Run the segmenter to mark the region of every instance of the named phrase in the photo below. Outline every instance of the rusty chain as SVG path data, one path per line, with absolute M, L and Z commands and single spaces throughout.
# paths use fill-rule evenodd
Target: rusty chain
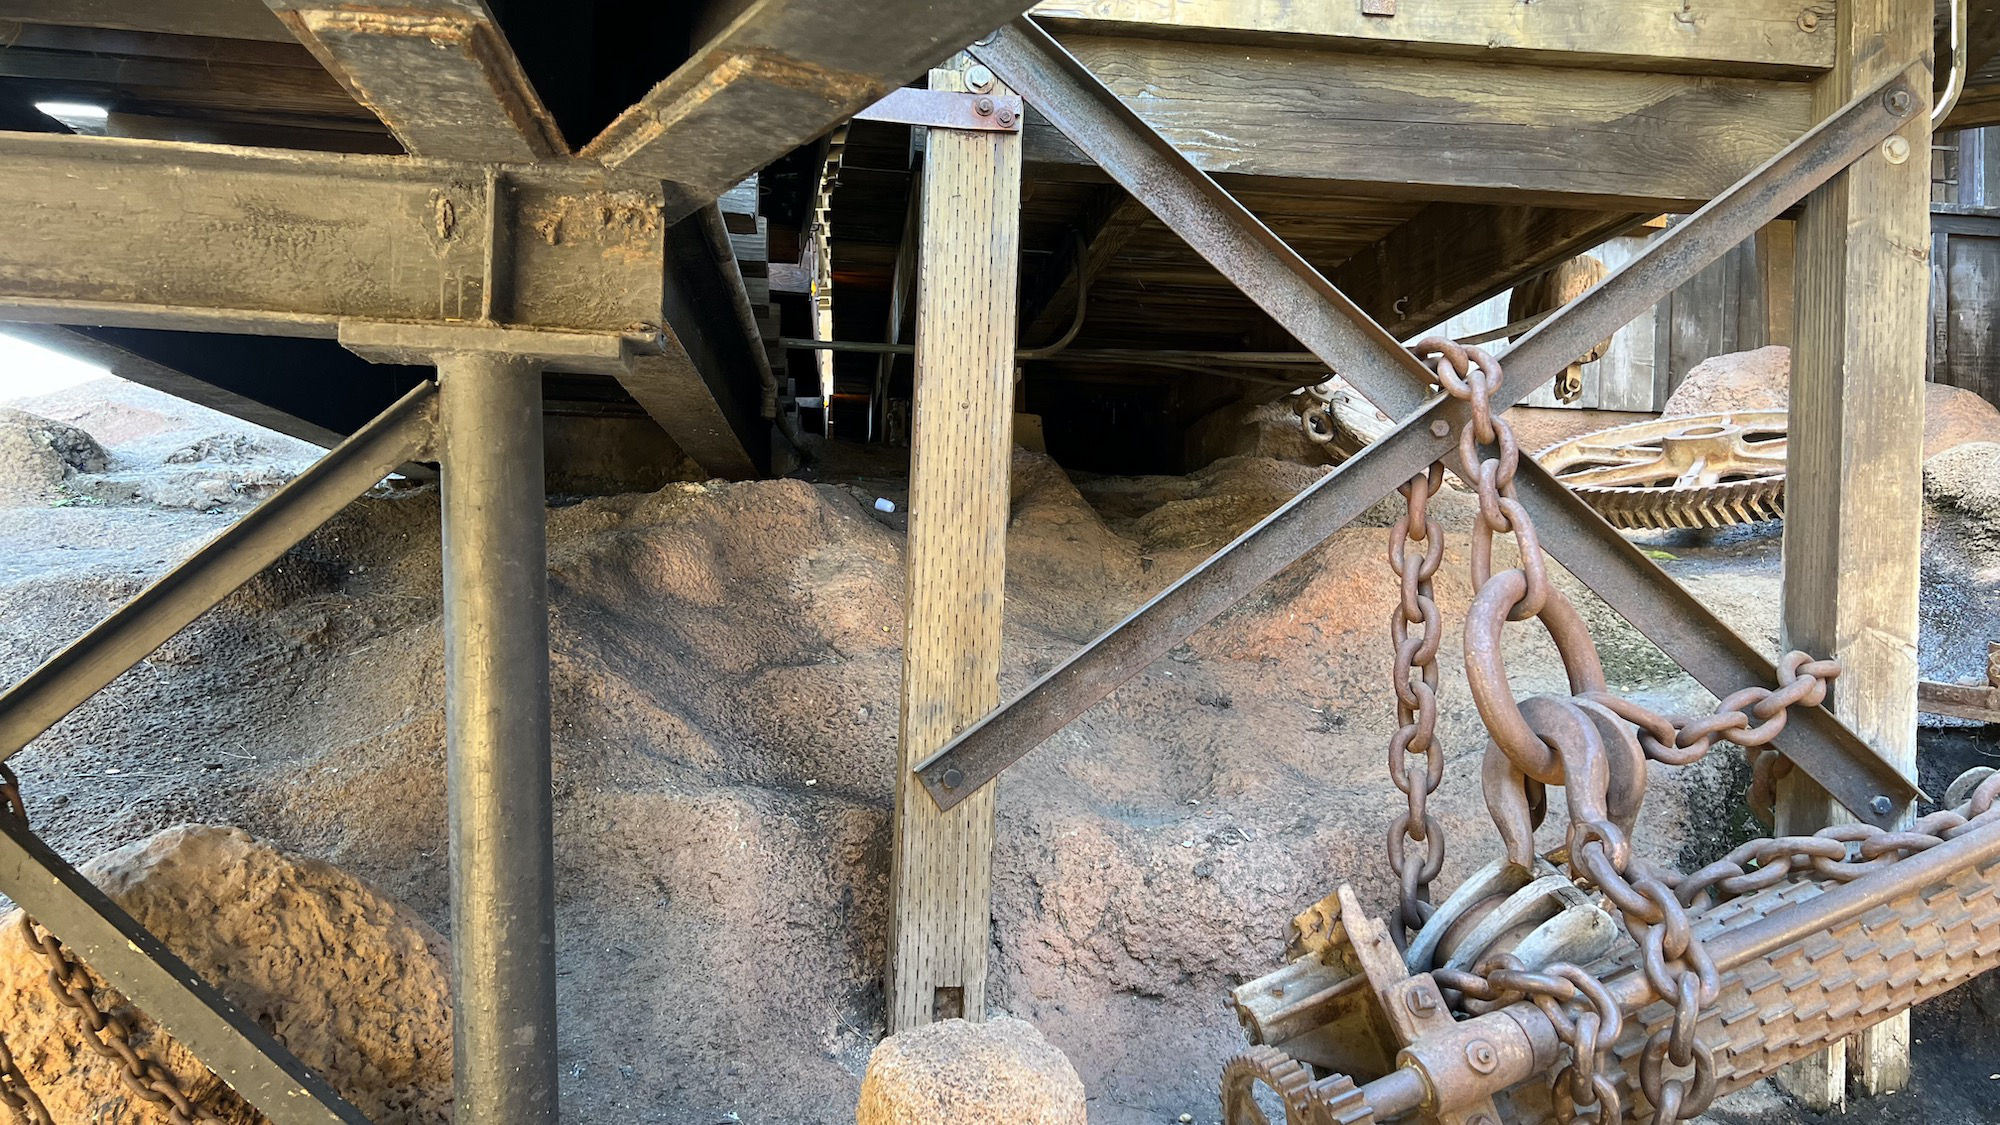
M 1470 416 L 1458 435 L 1460 467 L 1477 498 L 1469 565 L 1476 594 L 1467 614 L 1465 649 L 1468 686 L 1490 738 L 1482 771 L 1487 802 L 1511 862 L 1525 866 L 1535 862 L 1533 834 L 1546 813 L 1548 786 L 1563 788 L 1570 818 L 1565 854 L 1573 879 L 1603 896 L 1640 950 L 1639 966 L 1656 992 L 1673 1006 L 1673 1020 L 1647 1043 L 1640 1060 L 1640 1086 L 1659 1121 L 1689 1120 L 1705 1110 L 1717 1089 L 1714 1056 L 1697 1039 L 1699 1018 L 1720 992 L 1719 973 L 1694 928 L 1690 907 L 1706 892 L 1734 895 L 1775 882 L 1803 863 L 1830 877 L 1849 878 L 1936 842 L 1951 822 L 1928 818 L 1913 832 L 1885 834 L 1859 825 L 1746 846 L 1690 877 L 1646 863 L 1630 847 L 1650 761 L 1678 767 L 1701 760 L 1721 740 L 1741 746 L 1753 763 L 1752 803 L 1766 803 L 1789 764 L 1769 748 L 1795 706 L 1818 706 L 1840 666 L 1795 651 L 1784 658 L 1777 688 L 1749 687 L 1727 696 L 1708 716 L 1669 718 L 1608 691 L 1596 646 L 1580 613 L 1550 580 L 1532 521 L 1514 493 L 1520 451 L 1509 426 L 1491 410 L 1491 394 L 1503 378 L 1499 364 L 1485 351 L 1433 336 L 1415 346 L 1445 393 L 1466 403 Z M 1408 512 L 1391 535 L 1391 565 L 1403 582 L 1403 596 L 1392 620 L 1399 727 L 1391 746 L 1391 771 L 1411 807 L 1390 829 L 1390 859 L 1403 887 L 1402 923 L 1413 930 L 1429 917 L 1428 886 L 1444 856 L 1440 829 L 1423 810 L 1443 772 L 1435 737 L 1435 660 L 1438 613 L 1428 585 L 1437 565 L 1411 566 L 1409 544 L 1422 544 L 1426 562 L 1443 554 L 1437 526 L 1424 509 L 1441 482 L 1442 464 L 1403 488 Z M 1564 963 L 1533 970 L 1505 955 L 1485 961 L 1476 973 L 1436 969 L 1435 978 L 1474 1011 L 1526 998 L 1545 1012 L 1570 1054 L 1552 1090 L 1557 1120 L 1619 1121 L 1624 1110 L 1607 1061 L 1624 1019 L 1600 981 L 1576 965 Z M 1506 623 L 1539 621 L 1561 656 L 1571 694 L 1517 700 L 1509 685 L 1499 639 Z M 1494 571 L 1494 540 L 1511 534 L 1520 554 L 1516 567 Z M 1421 864 L 1408 855 L 1411 841 L 1428 845 Z M 1427 752 L 1423 787 L 1411 758 Z M 1413 891 L 1410 872 L 1426 876 Z
M 1407 810 L 1390 825 L 1386 846 L 1388 862 L 1400 885 L 1400 918 L 1403 930 L 1419 929 L 1434 911 L 1429 887 L 1442 868 L 1445 847 L 1441 828 L 1427 810 L 1427 801 L 1443 781 L 1444 752 L 1436 737 L 1439 675 L 1436 658 L 1444 633 L 1433 593 L 1433 578 L 1443 561 L 1444 537 L 1436 519 L 1428 513 L 1428 501 L 1442 486 L 1443 465 L 1439 464 L 1400 487 L 1407 508 L 1391 533 L 1388 560 L 1400 583 L 1400 602 L 1391 615 L 1390 632 L 1395 651 L 1392 678 L 1397 697 L 1398 727 L 1387 746 L 1390 778 L 1407 797 Z
M 176 1076 L 161 1064 L 144 1056 L 132 1043 L 134 1029 L 126 1015 L 100 1007 L 88 969 L 68 953 L 58 938 L 21 911 L 17 921 L 18 932 L 28 948 L 40 956 L 46 965 L 45 979 L 55 1000 L 72 1011 L 85 1043 L 95 1053 L 117 1064 L 121 1080 L 132 1095 L 161 1108 L 172 1125 L 212 1125 L 220 1120 L 194 1104 Z M 0 1101 L 30 1125 L 53 1125 L 46 1109 L 28 1085 L 5 1041 L 0 1037 Z M 17 778 L 5 764 L 0 762 L 0 813 L 24 830 L 28 824 Z

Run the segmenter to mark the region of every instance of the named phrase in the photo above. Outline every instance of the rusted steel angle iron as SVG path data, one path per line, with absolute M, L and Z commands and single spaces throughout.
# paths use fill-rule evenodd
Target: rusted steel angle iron
M 899 88 L 875 103 L 854 114 L 854 120 L 977 131 L 1020 132 L 1023 100 L 1016 95 L 1001 95 L 912 88 Z
M 278 558 L 361 494 L 408 461 L 422 457 L 432 442 L 437 387 L 427 380 L 211 540 L 77 640 L 54 655 L 0 697 L 0 761 L 4 761 Z
M 1452 456 L 1466 410 L 1453 400 L 1420 397 L 1429 377 L 1414 358 L 1214 182 L 1189 163 L 1029 19 L 1023 18 L 970 50 L 1011 88 L 1016 90 L 1310 349 L 1404 422 L 1287 503 L 1011 701 L 956 737 L 916 770 L 938 805 L 949 809 L 1236 602 L 1432 463 Z M 1496 409 L 1511 405 L 1859 158 L 1908 120 L 1929 72 L 1920 62 L 1844 106 L 1558 314 L 1532 329 L 1507 356 L 1508 379 L 1492 396 Z M 1522 501 L 1543 526 L 1543 546 L 1701 682 L 1721 691 L 1776 679 L 1772 665 L 1531 460 L 1524 457 L 1518 481 Z M 1779 747 L 1860 818 L 1885 827 L 1920 790 L 1824 709 L 1802 709 Z
M 276 1125 L 368 1125 L 368 1119 L 257 1022 L 238 1011 L 160 941 L 31 833 L 0 815 L 0 891 L 26 911 L 92 969 Z

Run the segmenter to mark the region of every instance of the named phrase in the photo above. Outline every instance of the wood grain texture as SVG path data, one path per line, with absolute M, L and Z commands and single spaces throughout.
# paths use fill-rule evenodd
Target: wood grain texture
M 956 1014 L 978 1021 L 985 1011 L 994 803 L 991 785 L 948 813 L 940 812 L 909 770 L 998 703 L 1005 532 L 1008 520 L 1021 167 L 1019 134 L 933 130 L 929 134 L 923 185 L 915 339 L 917 370 L 913 408 L 901 731 L 895 819 L 888 1008 L 891 1033 Z M 939 70 L 931 76 L 935 88 L 964 89 L 958 70 Z
M 1569 201 L 1571 205 L 1640 210 L 1706 202 L 1802 133 L 1809 124 L 1809 87 L 1800 83 L 1344 54 L 1329 51 L 1071 35 L 1062 44 L 1206 172 L 1362 185 L 1392 197 L 1473 198 L 1487 203 Z M 1088 162 L 1081 152 L 1030 109 L 1025 143 L 1029 162 L 1042 175 Z
M 1433 204 L 1344 264 L 1329 279 L 1399 339 L 1447 320 L 1563 260 L 1593 247 L 1645 218 L 1629 212 L 1604 212 L 1524 206 L 1441 203 Z
M 357 101 L 372 110 L 413 155 L 482 162 L 529 162 L 568 154 L 568 146 L 483 0 L 396 0 L 380 5 L 349 1 L 325 6 L 306 0 L 269 0 L 272 10 Z
M 1197 36 L 1211 42 L 1250 42 L 1313 39 L 1349 50 L 1391 50 L 1499 60 L 1558 60 L 1565 64 L 1708 73 L 1799 74 L 1831 68 L 1834 40 L 1834 4 L 1792 0 L 1420 0 L 1402 0 L 1394 18 L 1367 17 L 1354 2 L 1299 3 L 1294 0 L 1045 0 L 1031 14 L 1059 33 L 1066 28 L 1103 33 Z
M 1784 552 L 1784 644 L 1843 660 L 1830 705 L 1842 720 L 1913 777 L 1916 769 L 1917 605 L 1920 582 L 1923 389 L 1928 286 L 1930 136 L 1926 100 L 1899 136 L 1908 143 L 1907 158 L 1898 165 L 1878 148 L 1809 198 L 1796 232 L 1797 299 Z M 1931 46 L 1931 7 L 1892 0 L 1849 0 L 1844 4 L 1835 67 L 1814 89 L 1814 108 L 1822 115 L 1925 53 Z M 1863 1090 L 1883 1093 L 1908 1083 L 1908 1017 L 1897 1017 L 1855 1038 L 1853 1066 Z M 1826 1109 L 1843 1102 L 1846 1065 L 1833 1051 L 1787 1068 L 1783 1081 L 1810 1105 Z M 1781 791 L 1778 828 L 1786 832 L 1810 831 L 1842 814 L 1817 786 L 1802 777 Z

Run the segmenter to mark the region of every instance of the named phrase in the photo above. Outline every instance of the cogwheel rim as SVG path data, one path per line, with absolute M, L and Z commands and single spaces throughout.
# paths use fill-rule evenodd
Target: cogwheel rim
M 1358 1087 L 1347 1075 L 1333 1074 L 1315 1081 L 1309 1068 L 1274 1048 L 1259 1045 L 1231 1059 L 1223 1068 L 1221 1088 L 1224 1125 L 1271 1125 L 1255 1098 L 1255 1085 L 1262 1084 L 1278 1096 L 1284 1107 L 1286 1125 L 1374 1125 L 1372 1111 Z
M 1714 528 L 1782 518 L 1786 477 L 1780 472 L 1769 475 L 1697 485 L 1643 486 L 1564 483 L 1612 525 L 1619 528 L 1665 530 Z M 1767 430 L 1782 429 L 1786 417 L 1783 411 L 1741 411 L 1651 420 L 1604 428 L 1557 442 L 1536 454 L 1536 460 L 1561 480 L 1570 467 L 1569 453 L 1586 444 L 1614 444 L 1619 436 L 1648 436 L 1656 431 L 1683 430 L 1710 424 L 1744 424 Z

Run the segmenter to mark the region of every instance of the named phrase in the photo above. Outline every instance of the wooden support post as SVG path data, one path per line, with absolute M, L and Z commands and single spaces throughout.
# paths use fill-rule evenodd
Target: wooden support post
M 949 812 L 940 812 L 910 770 L 997 703 L 1011 450 L 1012 393 L 1018 278 L 1021 141 L 1020 134 L 932 129 L 929 134 L 922 194 L 917 300 L 901 735 L 896 800 L 888 1006 L 891 1033 L 942 1018 L 984 1016 L 994 804 L 991 785 Z M 963 66 L 931 72 L 932 88 L 967 90 Z
M 1784 552 L 1785 646 L 1840 658 L 1845 667 L 1830 700 L 1836 714 L 1911 776 L 1916 768 L 1917 613 L 1921 539 L 1921 462 L 1929 228 L 1929 131 L 1927 106 L 1919 104 L 1905 129 L 1808 198 L 1796 235 L 1797 298 Z M 1822 115 L 1931 50 L 1931 7 L 1900 0 L 1851 0 L 1841 6 L 1834 70 L 1815 85 L 1815 112 Z M 1907 1016 L 1899 1016 L 1852 1039 L 1847 1061 L 1838 1048 L 1786 1068 L 1780 1080 L 1814 1109 L 1843 1105 L 1848 1060 L 1863 1093 L 1884 1093 L 1905 1085 L 1909 1076 Z M 1784 833 L 1810 832 L 1842 814 L 1819 787 L 1798 774 L 1780 796 L 1777 827 Z

